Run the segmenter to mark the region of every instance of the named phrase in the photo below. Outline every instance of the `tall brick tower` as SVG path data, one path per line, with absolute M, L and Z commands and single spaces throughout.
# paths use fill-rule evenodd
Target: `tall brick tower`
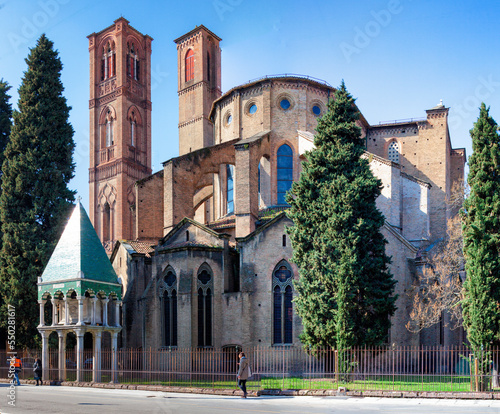
M 221 96 L 221 51 L 219 46 L 220 38 L 205 27 L 201 25 L 173 41 L 177 44 L 178 60 L 178 85 L 179 107 L 179 154 L 182 155 L 201 148 L 214 145 L 213 125 L 209 119 L 209 115 L 213 102 Z
M 89 170 L 90 198 L 90 217 L 100 239 L 108 250 L 112 248 L 114 241 L 121 239 L 136 239 L 135 228 L 135 198 L 134 183 L 151 173 L 151 43 L 153 39 L 130 26 L 128 21 L 121 17 L 106 29 L 88 36 L 90 57 L 90 166 Z

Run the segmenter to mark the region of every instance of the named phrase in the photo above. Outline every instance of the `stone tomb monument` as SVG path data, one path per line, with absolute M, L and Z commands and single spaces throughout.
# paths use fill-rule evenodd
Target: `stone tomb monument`
M 87 332 L 92 334 L 93 353 L 92 376 L 94 382 L 101 382 L 101 346 L 103 332 L 109 332 L 111 337 L 112 359 L 111 363 L 112 381 L 117 382 L 117 337 L 122 328 L 120 322 L 121 286 L 117 276 L 84 208 L 79 200 L 54 251 L 41 277 L 38 278 L 38 302 L 40 306 L 40 322 L 38 329 L 42 337 L 42 361 L 44 378 L 48 378 L 49 360 L 49 335 L 55 331 L 58 336 L 58 376 L 60 380 L 66 380 L 66 338 L 68 333 L 73 332 L 77 338 L 76 381 L 82 381 L 84 336 Z M 52 320 L 49 325 L 44 319 L 45 308 L 50 300 L 52 307 Z

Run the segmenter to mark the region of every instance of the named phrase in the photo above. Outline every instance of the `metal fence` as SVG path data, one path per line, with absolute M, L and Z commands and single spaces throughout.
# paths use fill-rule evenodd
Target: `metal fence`
M 423 347 L 417 348 L 405 347 L 355 348 L 344 351 L 325 349 L 310 354 L 300 347 L 257 347 L 244 350 L 249 360 L 253 375 L 246 385 L 254 389 L 337 389 L 344 386 L 347 390 L 360 390 L 460 392 L 498 390 L 497 368 L 500 361 L 500 350 L 496 348 L 483 351 L 475 356 L 470 349 L 463 347 Z M 121 384 L 157 384 L 171 386 L 210 388 L 235 388 L 238 357 L 238 348 L 217 348 L 166 349 L 121 349 L 117 351 L 117 368 L 116 377 Z M 50 349 L 49 355 L 48 377 L 44 380 L 71 381 L 76 379 L 76 351 L 66 350 L 64 368 L 59 370 L 59 351 Z M 25 350 L 17 352 L 23 363 L 20 379 L 33 379 L 32 367 L 36 358 L 41 356 L 41 350 Z M 98 378 L 102 382 L 110 382 L 113 376 L 111 350 L 102 350 L 100 354 L 101 366 Z M 82 381 L 92 381 L 94 372 L 94 358 L 91 350 L 84 350 L 82 357 Z M 0 350 L 0 378 L 7 378 L 10 354 Z

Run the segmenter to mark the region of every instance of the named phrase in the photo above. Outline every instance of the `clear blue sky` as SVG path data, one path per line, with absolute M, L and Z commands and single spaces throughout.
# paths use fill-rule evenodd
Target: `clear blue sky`
M 453 147 L 466 147 L 468 157 L 472 152 L 469 131 L 478 115 L 478 106 L 482 100 L 491 106 L 491 114 L 500 122 L 500 32 L 498 28 L 500 4 L 495 1 L 407 0 L 306 1 L 216 0 L 195 1 L 63 0 L 0 0 L 0 77 L 12 84 L 13 106 L 17 107 L 17 90 L 26 67 L 24 59 L 43 32 L 54 42 L 64 65 L 62 76 L 66 97 L 72 107 L 70 120 L 74 128 L 76 175 L 70 186 L 82 196 L 84 205 L 88 206 L 89 63 L 87 35 L 104 29 L 120 16 L 127 18 L 136 29 L 153 37 L 152 68 L 152 99 L 153 171 L 160 170 L 162 162 L 178 155 L 178 118 L 175 39 L 201 23 L 222 38 L 222 92 L 249 80 L 271 74 L 292 73 L 308 75 L 325 80 L 336 87 L 344 79 L 349 90 L 357 100 L 358 106 L 370 124 L 391 120 L 424 117 L 425 111 L 439 103 L 440 98 L 450 108 L 450 131 Z

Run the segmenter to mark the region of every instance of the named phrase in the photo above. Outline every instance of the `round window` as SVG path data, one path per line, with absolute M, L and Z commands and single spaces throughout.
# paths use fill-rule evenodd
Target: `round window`
M 291 104 L 289 100 L 285 98 L 281 100 L 280 105 L 282 108 L 282 109 L 286 110 L 290 108 Z
M 226 120 L 227 125 L 230 125 L 232 121 L 232 115 L 229 115 L 227 118 L 227 122 Z
M 314 105 L 312 108 L 312 111 L 314 115 L 319 116 L 321 113 L 321 109 L 318 105 Z
M 250 113 L 248 114 L 252 114 L 256 113 L 257 109 L 257 108 L 256 104 L 252 104 L 249 108 L 248 112 Z

